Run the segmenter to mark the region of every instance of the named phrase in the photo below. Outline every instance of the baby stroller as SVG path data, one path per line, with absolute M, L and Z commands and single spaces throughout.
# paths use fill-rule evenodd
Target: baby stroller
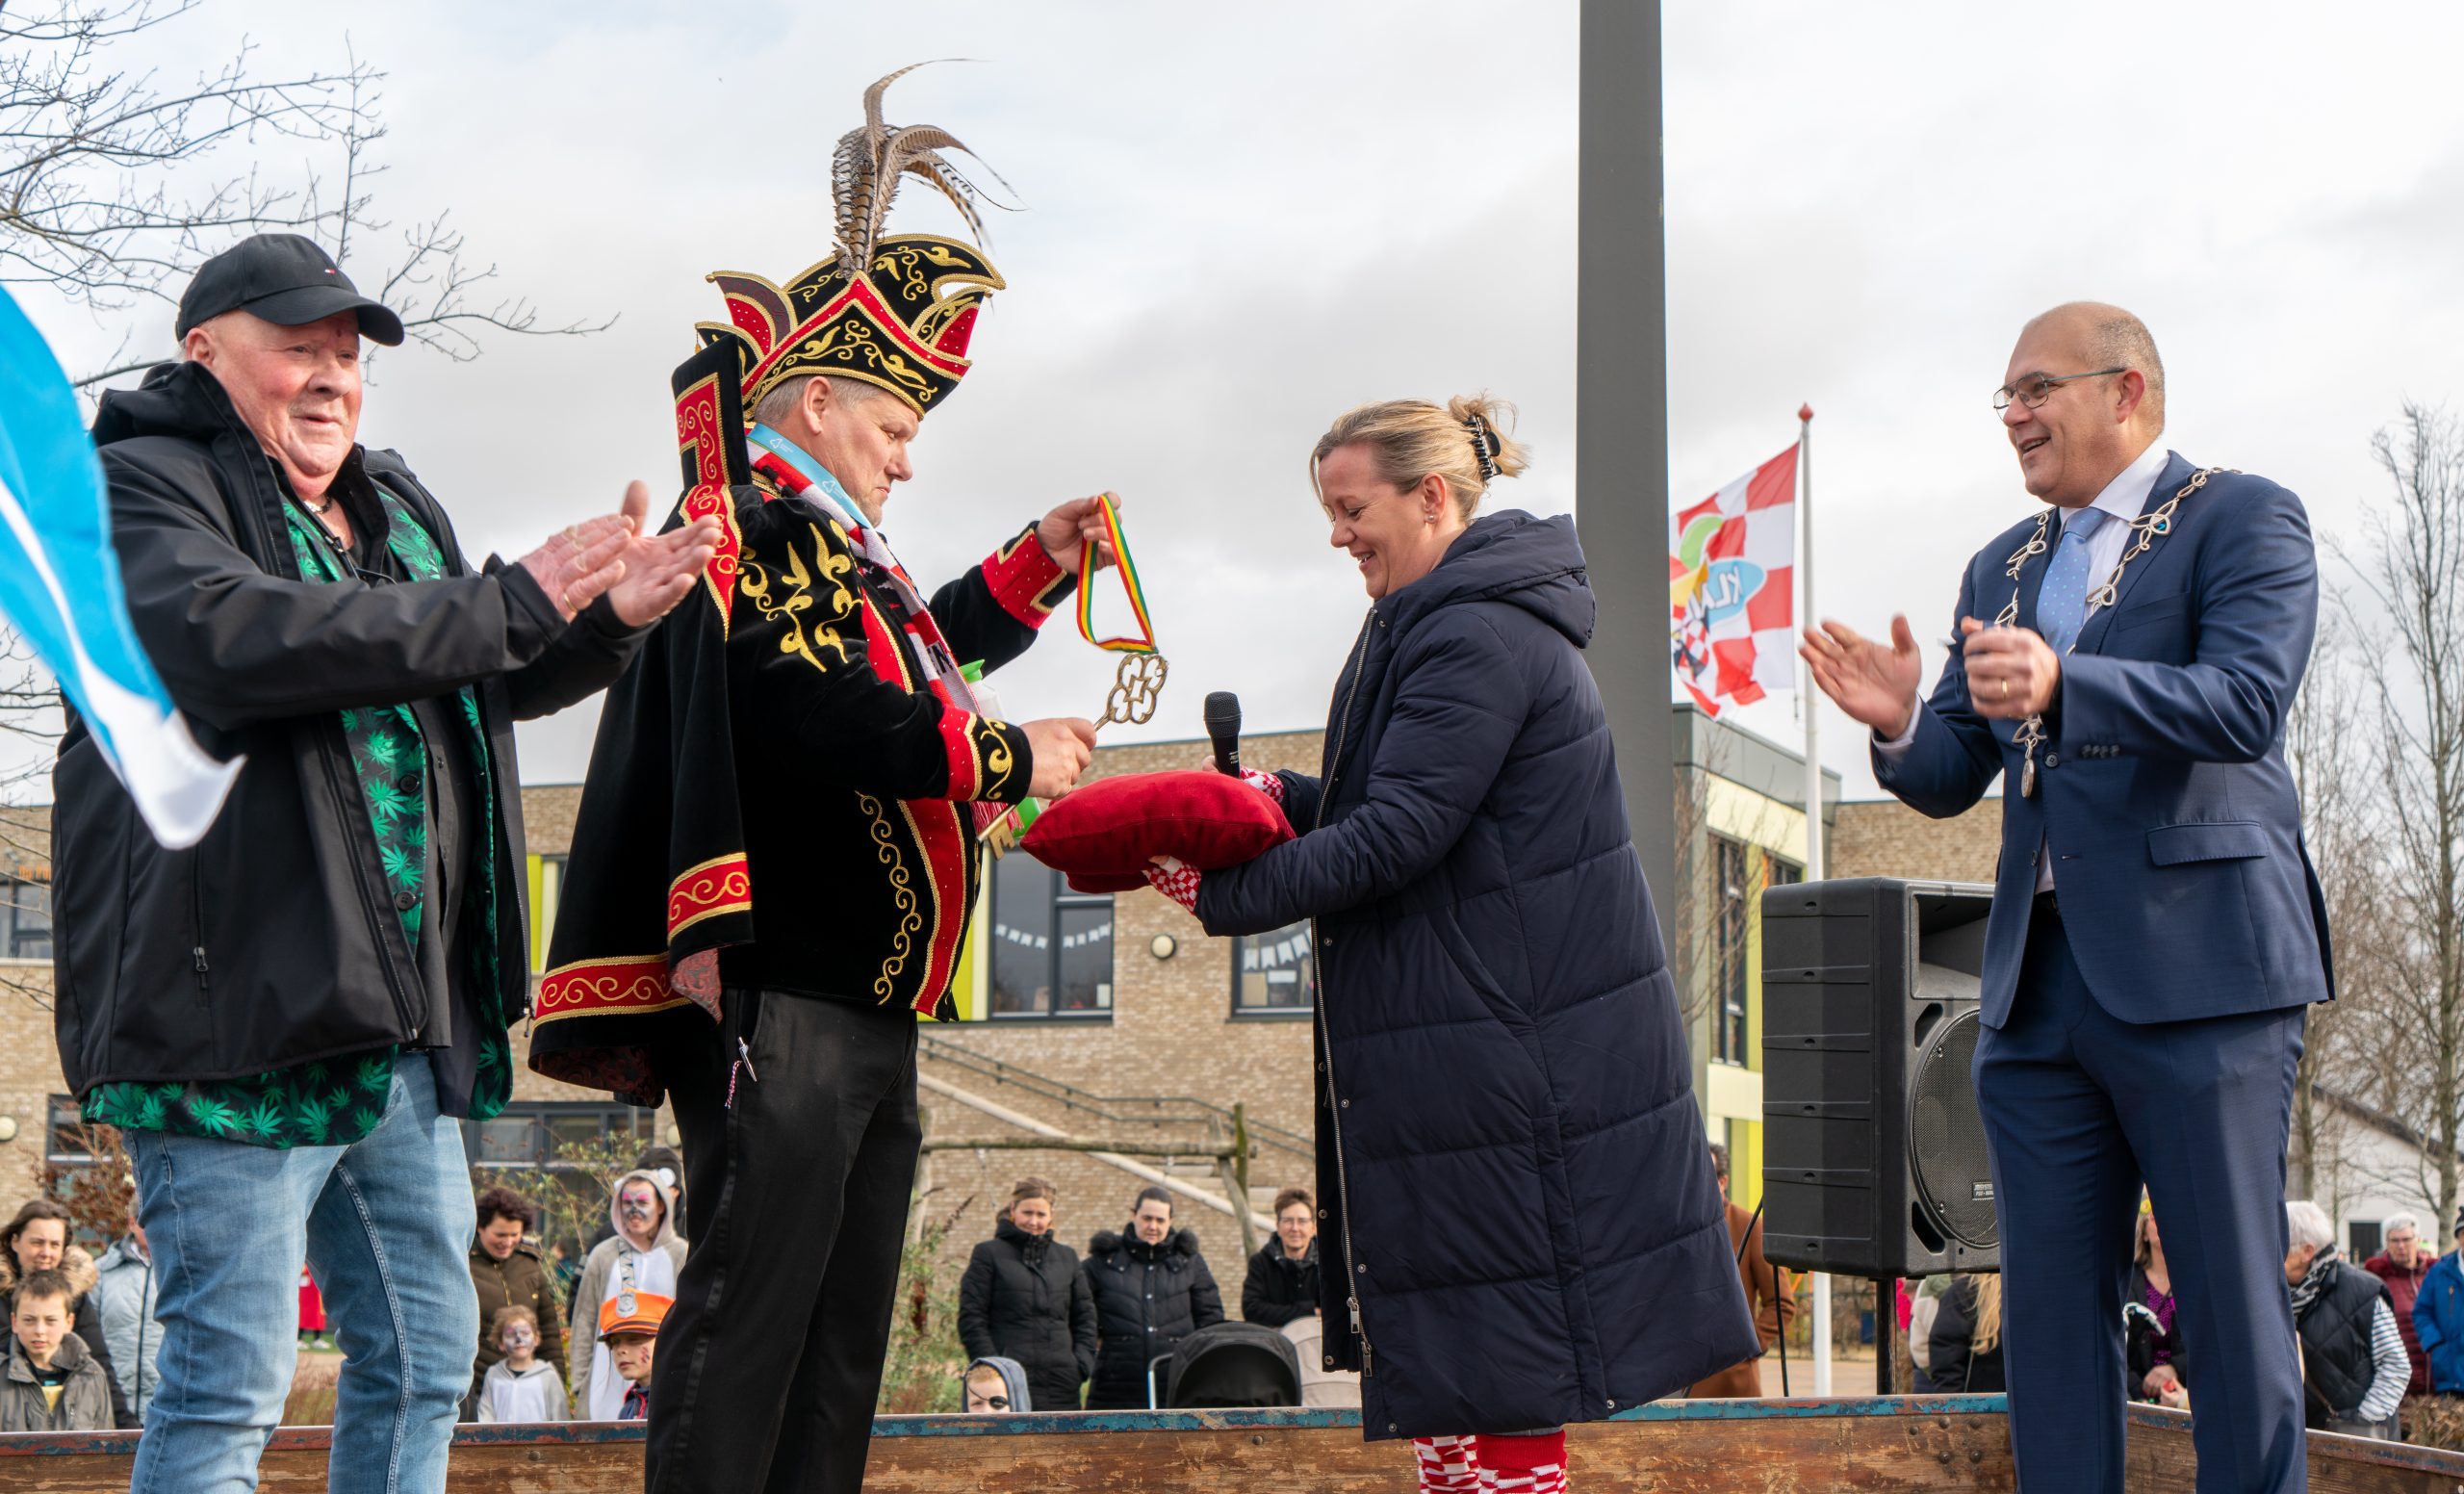
M 1288 1407 L 1302 1405 L 1299 1361 L 1293 1343 L 1278 1330 L 1244 1322 L 1225 1322 L 1189 1334 L 1171 1353 L 1149 1361 L 1149 1404 L 1175 1408 Z

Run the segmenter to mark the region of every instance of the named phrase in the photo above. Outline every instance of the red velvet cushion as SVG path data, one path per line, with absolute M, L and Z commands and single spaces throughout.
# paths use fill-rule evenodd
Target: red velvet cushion
M 1146 887 L 1144 871 L 1153 857 L 1170 855 L 1203 871 L 1244 863 L 1295 835 L 1280 808 L 1261 790 L 1212 770 L 1180 770 L 1121 776 L 1095 781 L 1048 805 L 1021 841 L 1023 848 L 1068 878 L 1071 888 L 1081 892 L 1113 892 Z

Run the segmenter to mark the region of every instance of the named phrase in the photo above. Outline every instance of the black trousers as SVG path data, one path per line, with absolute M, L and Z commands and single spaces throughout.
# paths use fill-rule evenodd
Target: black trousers
M 677 1114 L 695 1228 L 674 1305 L 659 1335 L 652 1385 L 646 1469 L 647 1494 L 856 1494 L 862 1483 L 920 1139 L 915 1095 L 916 1018 L 911 1012 L 732 987 L 700 1050 L 669 1055 L 661 1066 Z M 740 1040 L 751 1054 L 748 1068 L 738 1066 Z

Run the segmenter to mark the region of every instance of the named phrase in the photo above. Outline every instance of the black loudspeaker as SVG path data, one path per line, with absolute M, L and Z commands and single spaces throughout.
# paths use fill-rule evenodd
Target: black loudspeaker
M 1999 1270 L 1998 1235 L 1986 1143 L 1970 1071 L 1980 1030 L 1979 991 L 1990 888 L 1867 877 L 1770 888 L 1762 899 L 1764 1244 L 1768 1258 L 1782 1265 L 1863 1277 L 1911 1277 L 1954 1272 Z

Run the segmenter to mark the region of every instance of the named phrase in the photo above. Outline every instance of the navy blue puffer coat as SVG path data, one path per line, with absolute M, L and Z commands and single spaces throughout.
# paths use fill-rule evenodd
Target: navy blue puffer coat
M 1669 1394 L 1760 1352 L 1735 1268 L 1690 1077 L 1689 1052 L 1642 867 L 1632 846 L 1602 703 L 1580 651 L 1596 614 L 1572 520 L 1505 511 L 1472 524 L 1430 575 L 1377 601 L 1337 685 L 1321 779 L 1286 774 L 1288 812 L 1307 833 L 1243 866 L 1205 875 L 1197 911 L 1211 934 L 1259 933 L 1312 916 L 1321 965 L 1319 1158 L 1323 1323 L 1334 1362 L 1363 1372 L 1364 1426 L 1370 1438 L 1520 1430 L 1602 1418 Z

